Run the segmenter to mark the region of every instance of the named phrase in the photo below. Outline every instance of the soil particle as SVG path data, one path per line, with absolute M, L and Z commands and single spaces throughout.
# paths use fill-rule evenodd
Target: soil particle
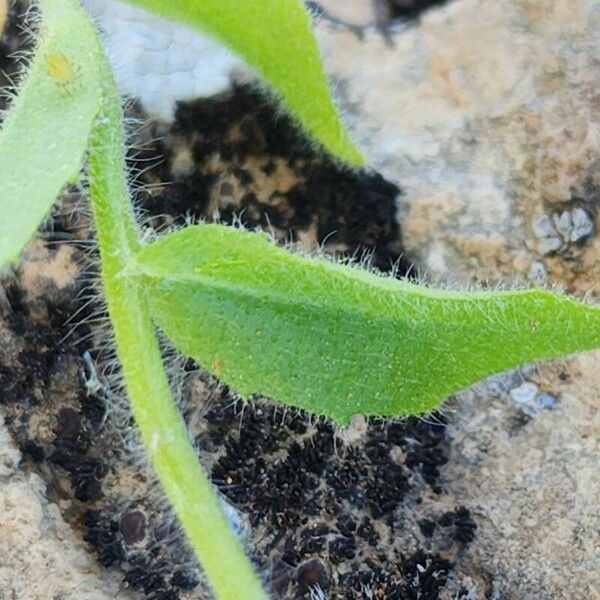
M 394 21 L 399 19 L 404 20 L 417 18 L 425 11 L 429 10 L 432 8 L 446 4 L 449 0 L 385 0 L 387 7 L 388 20 Z
M 124 543 L 130 546 L 142 541 L 145 537 L 146 521 L 144 513 L 140 511 L 128 511 L 121 517 L 120 528 Z
M 329 590 L 330 576 L 327 566 L 319 559 L 311 559 L 298 566 L 296 573 L 296 579 L 298 583 L 298 592 L 302 595 L 310 594 L 316 587 L 325 592 Z
M 473 541 L 477 527 L 470 514 L 469 510 L 462 506 L 454 510 L 444 513 L 439 519 L 438 524 L 445 529 L 453 528 L 453 536 L 458 542 L 467 543 Z

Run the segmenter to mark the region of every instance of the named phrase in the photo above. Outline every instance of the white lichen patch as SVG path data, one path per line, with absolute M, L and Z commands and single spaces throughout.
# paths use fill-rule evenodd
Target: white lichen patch
M 126 94 L 140 99 L 144 107 L 153 115 L 167 121 L 172 118 L 176 102 L 214 94 L 229 88 L 231 75 L 234 70 L 243 68 L 243 62 L 218 42 L 187 27 L 166 21 L 143 10 L 115 0 L 86 0 L 85 4 L 100 25 L 121 91 Z

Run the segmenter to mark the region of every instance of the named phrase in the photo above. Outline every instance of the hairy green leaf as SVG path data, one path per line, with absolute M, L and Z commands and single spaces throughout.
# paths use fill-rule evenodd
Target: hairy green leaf
M 275 246 L 266 236 L 217 225 L 187 227 L 144 248 L 137 256 L 138 267 L 146 280 L 148 302 L 154 318 L 179 349 L 244 396 L 258 393 L 317 414 L 323 414 L 344 425 L 356 413 L 387 416 L 420 413 L 435 409 L 444 398 L 489 375 L 528 362 L 551 358 L 600 346 L 600 310 L 544 290 L 463 293 L 437 290 L 373 274 L 358 268 L 300 256 Z
M 0 220 L 0 268 L 9 261 L 14 260 L 44 219 L 65 184 L 77 180 L 93 120 L 100 108 L 101 94 L 96 66 L 101 52 L 92 25 L 75 0 L 40 0 L 43 13 L 38 45 L 27 74 L 0 133 L 0 210 L 4 216 Z
M 351 140 L 332 99 L 316 40 L 311 30 L 310 17 L 301 0 L 128 0 L 133 4 L 149 9 L 168 18 L 205 31 L 213 35 L 234 50 L 261 74 L 273 87 L 287 106 L 295 115 L 304 128 L 330 152 L 352 165 L 363 166 L 364 159 Z

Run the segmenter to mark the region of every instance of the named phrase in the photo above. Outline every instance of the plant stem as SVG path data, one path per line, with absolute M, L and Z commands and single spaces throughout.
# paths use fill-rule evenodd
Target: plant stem
M 172 398 L 153 324 L 149 316 L 144 295 L 139 279 L 127 275 L 140 244 L 137 226 L 130 201 L 125 169 L 123 119 L 120 102 L 111 77 L 105 87 L 104 106 L 93 128 L 89 153 L 90 190 L 102 265 L 102 276 L 108 308 L 131 407 L 149 458 L 217 597 L 221 600 L 261 600 L 267 597 L 252 566 L 231 529 L 221 509 L 220 503 L 188 437 L 184 422 Z

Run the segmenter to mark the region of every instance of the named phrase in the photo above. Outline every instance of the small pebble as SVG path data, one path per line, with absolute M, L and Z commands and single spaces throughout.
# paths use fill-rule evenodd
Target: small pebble
M 557 403 L 557 398 L 549 394 L 543 393 L 537 398 L 537 402 L 540 408 L 544 410 L 551 410 L 555 407 Z
M 587 211 L 581 208 L 577 208 L 572 211 L 572 216 L 573 228 L 571 234 L 570 241 L 582 243 L 588 237 L 593 233 L 594 227 L 594 223 L 591 217 Z
M 555 396 L 545 393 L 540 393 L 539 387 L 535 384 L 531 382 L 526 382 L 510 391 L 510 396 L 524 414 L 531 418 L 535 417 L 542 411 L 552 410 L 556 406 L 557 400 Z
M 553 219 L 556 229 L 560 234 L 567 243 L 570 239 L 573 228 L 573 224 L 570 211 L 563 211 L 560 215 L 557 213 L 553 215 Z
M 531 266 L 529 273 L 529 279 L 534 283 L 543 283 L 547 281 L 548 274 L 544 265 L 542 262 L 536 261 Z
M 531 382 L 526 382 L 510 391 L 510 397 L 518 405 L 520 410 L 529 416 L 535 416 L 538 412 L 536 404 L 536 399 L 539 393 L 539 389 L 537 385 Z
M 545 214 L 534 220 L 532 224 L 532 230 L 534 234 L 538 239 L 537 247 L 539 252 L 545 255 L 554 253 L 560 249 L 563 244 L 562 240 L 558 234 L 549 216 Z

